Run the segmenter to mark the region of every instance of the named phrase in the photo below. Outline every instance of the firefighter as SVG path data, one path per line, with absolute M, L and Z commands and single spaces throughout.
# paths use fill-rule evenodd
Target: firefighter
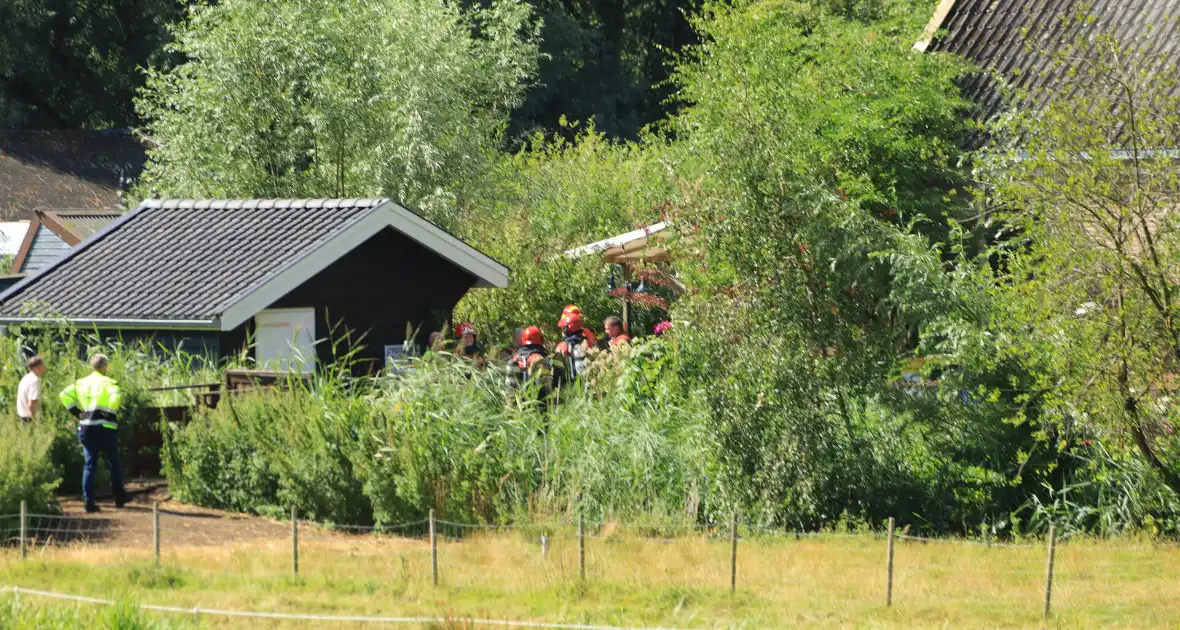
M 565 307 L 562 312 L 562 319 L 569 315 L 574 315 L 583 316 L 582 311 L 576 305 L 570 304 Z M 594 332 L 587 328 L 583 330 L 583 334 L 592 347 L 599 347 L 599 340 Z M 559 328 L 562 326 L 559 320 Z
M 561 360 L 561 373 L 558 379 L 558 385 L 575 381 L 584 374 L 586 367 L 586 359 L 590 349 L 596 346 L 597 340 L 592 333 L 585 328 L 583 318 L 580 312 L 575 311 L 562 316 L 558 324 L 564 335 L 563 340 L 556 346 L 555 353 Z
M 122 508 L 129 499 L 124 489 L 118 442 L 117 421 L 121 406 L 122 394 L 116 381 L 108 376 L 109 366 L 108 358 L 101 354 L 96 354 L 89 359 L 93 371 L 90 375 L 73 383 L 59 394 L 60 400 L 64 407 L 79 420 L 78 436 L 84 451 L 84 464 L 82 481 L 85 510 L 90 513 L 99 511 L 95 498 L 94 488 L 99 456 L 106 459 L 117 508 Z
M 625 330 L 622 320 L 616 316 L 609 316 L 604 322 L 604 328 L 608 343 L 608 347 L 613 351 L 617 348 L 623 345 L 629 345 L 631 341 Z
M 543 333 L 537 326 L 529 326 L 521 332 L 520 341 L 521 345 L 508 361 L 506 383 L 509 389 L 519 389 L 532 384 L 539 388 L 538 394 L 543 408 L 552 390 L 552 367 L 543 344 Z
M 455 354 L 458 356 L 468 358 L 473 360 L 477 368 L 483 369 L 486 364 L 486 354 L 484 349 L 479 343 L 476 329 L 472 323 L 468 322 L 464 322 L 455 327 L 455 336 L 459 341 Z

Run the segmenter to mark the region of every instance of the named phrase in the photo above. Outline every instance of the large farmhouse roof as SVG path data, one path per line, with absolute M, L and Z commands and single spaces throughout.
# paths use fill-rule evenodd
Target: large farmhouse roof
M 1113 35 L 1125 47 L 1175 60 L 1180 54 L 1180 3 L 1175 0 L 942 0 L 914 49 L 954 53 L 987 71 L 967 78 L 962 82 L 963 94 L 978 104 L 984 119 L 992 117 L 1004 107 L 1004 95 L 993 75 L 998 75 L 1008 86 L 1029 99 L 1023 106 L 1039 109 L 1055 98 L 1069 98 L 1071 78 L 1067 67 L 1054 67 L 1051 61 L 1055 54 L 1068 51 L 1078 37 L 1091 38 L 1099 34 Z
M 17 132 L 0 132 L 0 214 L 6 218 L 30 218 L 29 213 L 38 208 L 57 209 L 84 209 L 117 207 L 120 203 L 119 193 L 131 179 L 138 176 L 146 159 L 144 148 L 140 141 L 125 132 L 79 131 L 21 131 Z
M 386 199 L 318 199 L 314 200 L 241 200 L 233 201 L 151 200 L 115 221 L 54 264 L 0 295 L 0 322 L 12 323 L 45 317 L 63 318 L 87 326 L 233 329 L 381 231 L 391 227 L 469 273 L 477 286 L 507 287 L 507 268 L 417 215 Z M 374 278 L 374 290 L 380 290 L 381 278 Z

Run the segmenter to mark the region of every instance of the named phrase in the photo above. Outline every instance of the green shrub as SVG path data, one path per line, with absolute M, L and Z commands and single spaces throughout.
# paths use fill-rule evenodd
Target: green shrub
M 24 424 L 14 418 L 6 417 L 0 420 L 0 460 L 3 464 L 0 468 L 0 515 L 14 514 L 18 512 L 21 501 L 27 501 L 30 513 L 57 513 L 55 492 L 61 480 L 60 474 L 51 457 L 55 440 L 55 431 L 43 424 Z

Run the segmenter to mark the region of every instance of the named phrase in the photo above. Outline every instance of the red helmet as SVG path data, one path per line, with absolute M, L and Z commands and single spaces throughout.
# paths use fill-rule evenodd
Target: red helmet
M 461 338 L 465 334 L 470 334 L 474 336 L 477 334 L 476 329 L 472 323 L 468 322 L 464 322 L 457 325 L 455 329 L 455 338 Z
M 523 345 L 543 345 L 543 334 L 539 327 L 535 326 L 529 326 L 522 331 L 520 340 Z
M 577 330 L 584 328 L 584 321 L 580 312 L 573 312 L 564 315 L 559 321 L 558 324 L 559 328 Z
M 581 314 L 580 308 L 575 305 L 571 304 L 565 307 L 562 312 L 562 316 L 567 315 L 574 313 Z

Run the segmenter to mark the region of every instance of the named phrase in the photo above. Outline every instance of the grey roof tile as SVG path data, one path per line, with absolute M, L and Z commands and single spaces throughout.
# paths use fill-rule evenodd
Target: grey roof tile
M 41 314 L 79 319 L 151 319 L 212 320 L 234 300 L 384 203 L 381 199 L 354 200 L 262 200 L 210 201 L 178 200 L 150 200 L 112 225 L 65 259 L 11 291 L 0 304 L 0 317 L 21 317 L 30 308 Z
M 122 213 L 118 211 L 104 210 L 60 210 L 52 212 L 61 223 L 83 239 L 95 234 L 112 221 L 118 218 Z
M 1027 94 L 1026 108 L 1039 109 L 1054 99 L 1069 98 L 1073 89 L 1066 69 L 1053 67 L 1052 56 L 1067 49 L 1078 35 L 1092 37 L 1099 33 L 1111 33 L 1125 46 L 1134 48 L 1141 54 L 1150 53 L 1162 56 L 1169 65 L 1175 64 L 1180 56 L 1180 0 L 957 0 L 940 25 L 940 32 L 926 50 L 948 52 L 962 56 L 987 71 L 996 73 L 1010 87 Z M 964 94 L 978 105 L 980 118 L 987 119 L 1001 112 L 1006 105 L 1000 83 L 986 73 L 963 78 L 960 84 Z M 1074 18 L 1084 11 L 1095 19 L 1084 25 Z

